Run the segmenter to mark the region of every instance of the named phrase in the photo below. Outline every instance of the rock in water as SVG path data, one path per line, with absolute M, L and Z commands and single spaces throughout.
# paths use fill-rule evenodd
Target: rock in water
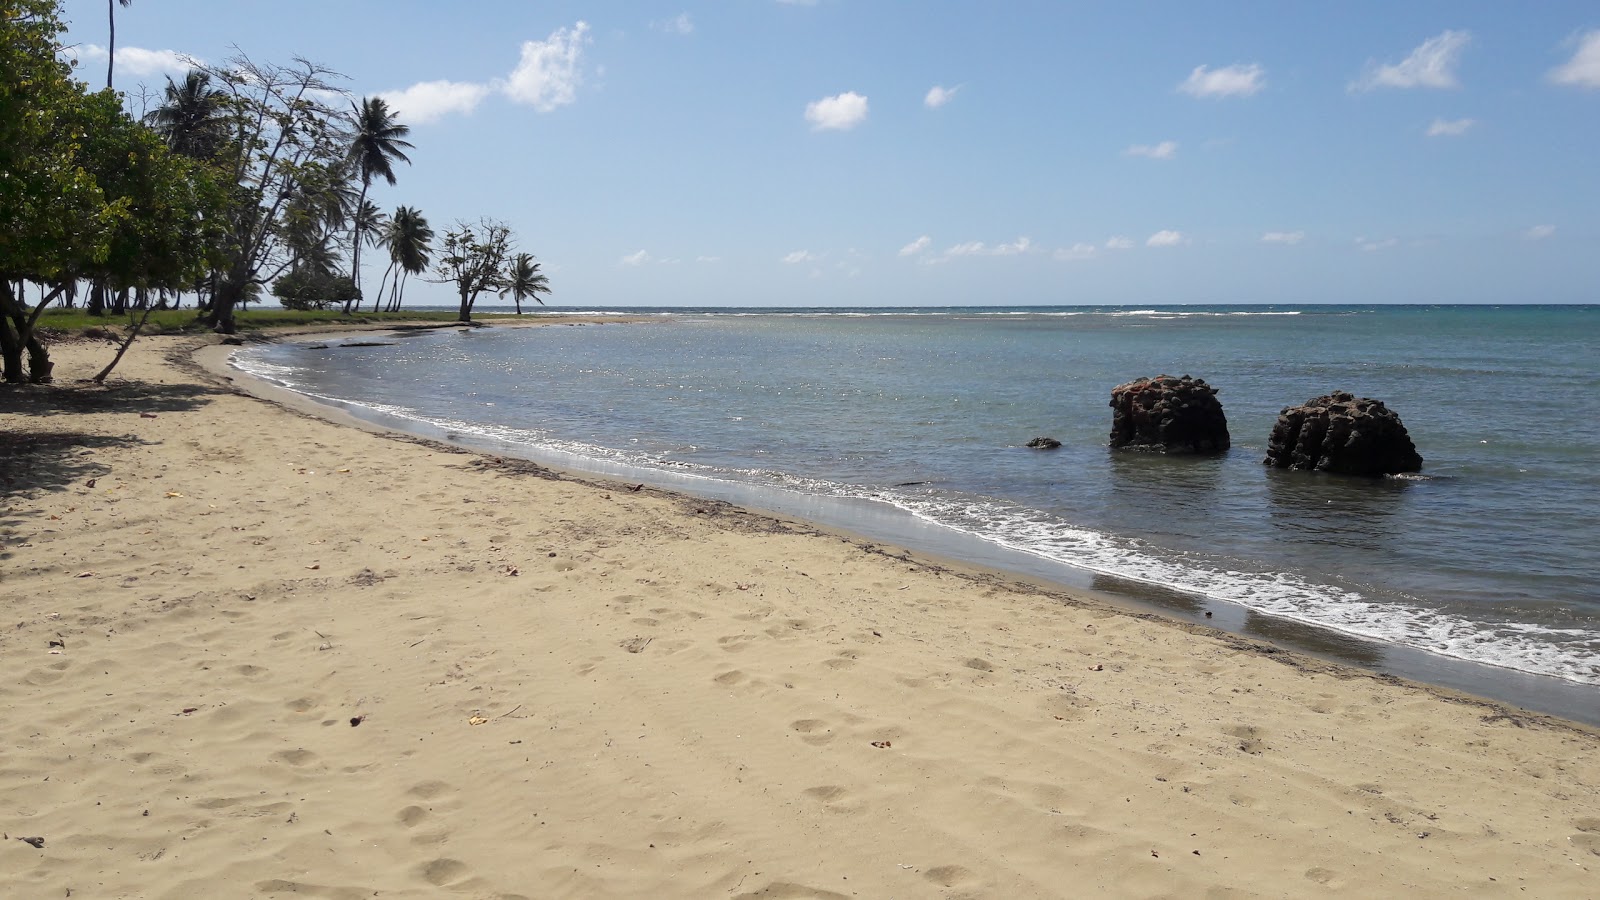
M 1213 388 L 1202 379 L 1162 375 L 1153 379 L 1143 378 L 1118 386 L 1112 390 L 1110 405 L 1114 410 L 1110 446 L 1175 453 L 1211 454 L 1226 451 L 1231 445 L 1225 414 Z
M 1059 449 L 1062 445 L 1060 441 L 1054 438 L 1041 436 L 1031 440 L 1025 445 L 1029 448 L 1043 450 Z
M 1399 416 L 1378 400 L 1356 397 L 1345 391 L 1308 400 L 1304 405 L 1283 409 L 1271 434 L 1265 464 L 1275 467 L 1325 471 L 1352 475 L 1377 476 L 1420 471 L 1423 462 Z

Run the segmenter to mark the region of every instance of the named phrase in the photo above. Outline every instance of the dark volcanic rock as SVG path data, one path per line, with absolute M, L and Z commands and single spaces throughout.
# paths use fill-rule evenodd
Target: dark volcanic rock
M 1271 434 L 1265 464 L 1276 467 L 1326 471 L 1344 474 L 1374 476 L 1420 471 L 1423 462 L 1399 417 L 1378 400 L 1355 397 L 1345 391 L 1308 400 L 1304 405 L 1283 409 Z
M 1059 449 L 1062 445 L 1060 441 L 1054 438 L 1041 436 L 1031 440 L 1025 445 L 1029 448 L 1043 450 Z
M 1112 390 L 1110 405 L 1114 411 L 1110 443 L 1113 448 L 1131 448 L 1176 453 L 1217 454 L 1231 447 L 1224 409 L 1216 398 L 1217 391 L 1201 379 L 1161 375 L 1154 379 L 1144 378 L 1118 386 Z

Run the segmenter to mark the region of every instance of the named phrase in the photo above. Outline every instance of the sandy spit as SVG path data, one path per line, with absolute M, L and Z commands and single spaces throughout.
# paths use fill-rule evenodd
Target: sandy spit
M 141 340 L 107 389 L 0 387 L 0 896 L 39 898 L 1051 897 L 1600 896 L 1600 734 L 1591 729 L 1459 698 L 966 571 L 737 509 L 341 425 L 245 393 L 190 361 L 197 339 Z M 59 346 L 62 382 L 91 373 L 112 354 L 106 343 Z

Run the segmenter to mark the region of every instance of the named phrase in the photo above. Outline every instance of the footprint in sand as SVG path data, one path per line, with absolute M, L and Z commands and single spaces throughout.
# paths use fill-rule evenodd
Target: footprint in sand
M 754 640 L 754 636 L 747 634 L 736 634 L 718 638 L 717 642 L 726 652 L 738 652 L 746 649 L 750 642 Z
M 789 728 L 800 733 L 804 742 L 814 745 L 823 745 L 833 740 L 836 736 L 825 721 L 817 719 L 801 719 L 791 723 Z
M 924 871 L 923 876 L 929 881 L 947 888 L 968 887 L 976 885 L 977 880 L 972 872 L 959 865 L 943 865 Z
M 421 806 L 411 805 L 400 810 L 396 817 L 400 824 L 407 828 L 413 828 L 426 819 L 430 813 Z
M 1254 755 L 1258 755 L 1266 748 L 1262 739 L 1262 732 L 1256 726 L 1245 724 L 1240 724 L 1225 729 L 1225 733 L 1237 739 L 1236 747 L 1240 751 Z
M 237 674 L 247 677 L 256 677 L 267 673 L 269 670 L 264 667 L 248 664 L 236 666 L 234 670 Z
M 747 676 L 742 670 L 730 670 L 714 677 L 713 680 L 717 683 L 724 686 L 734 686 L 746 680 Z
M 418 866 L 418 874 L 421 879 L 436 887 L 442 887 L 461 880 L 468 874 L 469 869 L 466 864 L 458 860 L 446 858 L 439 858 Z
M 981 672 L 990 672 L 994 671 L 994 665 L 985 659 L 976 657 L 966 660 L 963 664 L 964 666 Z
M 426 800 L 434 800 L 456 792 L 456 787 L 445 782 L 434 780 L 420 782 L 411 788 L 408 793 Z
M 319 757 L 314 752 L 304 749 L 283 750 L 273 754 L 272 758 L 298 767 L 307 765 L 316 762 Z
M 1600 818 L 1590 817 L 1583 817 L 1574 821 L 1573 825 L 1579 833 L 1572 835 L 1569 839 L 1574 846 L 1587 851 L 1593 855 L 1600 856 Z

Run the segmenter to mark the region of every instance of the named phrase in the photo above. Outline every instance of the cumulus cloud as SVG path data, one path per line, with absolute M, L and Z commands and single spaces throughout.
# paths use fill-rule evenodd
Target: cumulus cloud
M 805 117 L 815 131 L 830 130 L 848 130 L 862 123 L 868 116 L 868 98 L 853 91 L 823 98 L 806 104 Z
M 651 261 L 652 257 L 646 250 L 640 248 L 637 252 L 623 256 L 619 261 L 619 265 L 627 267 L 636 267 L 641 266 Z
M 694 32 L 694 25 L 690 16 L 687 12 L 683 12 L 669 19 L 653 22 L 651 28 L 669 34 L 688 35 Z
M 501 86 L 502 92 L 512 101 L 528 105 L 541 112 L 549 112 L 561 106 L 573 103 L 576 98 L 576 90 L 582 79 L 580 65 L 583 49 L 590 41 L 588 24 L 580 20 L 571 28 L 558 28 L 544 41 L 526 41 L 522 44 L 520 60 Z
M 1261 242 L 1289 245 L 1295 245 L 1301 243 L 1305 237 L 1305 231 L 1283 232 L 1279 231 L 1265 232 L 1261 237 Z
M 924 105 L 930 109 L 937 109 L 948 103 L 960 89 L 960 85 L 950 88 L 945 88 L 937 85 L 929 89 L 924 98 Z
M 1161 230 L 1151 235 L 1146 242 L 1146 247 L 1169 247 L 1187 243 L 1187 239 L 1181 232 L 1174 230 Z
M 1125 236 L 1112 236 L 1106 240 L 1104 245 L 1107 250 L 1126 250 L 1134 248 L 1134 240 Z
M 399 91 L 381 92 L 378 96 L 382 97 L 404 122 L 411 124 L 428 124 L 448 114 L 470 114 L 489 92 L 488 86 L 476 83 L 440 80 L 418 83 Z
M 820 258 L 806 250 L 796 250 L 785 255 L 781 260 L 782 263 L 793 265 L 808 262 L 815 262 Z
M 1428 137 L 1458 137 L 1464 135 L 1477 124 L 1476 120 L 1469 118 L 1464 118 L 1453 120 L 1447 120 L 1436 118 L 1429 126 L 1426 133 Z
M 1556 232 L 1556 226 L 1548 224 L 1544 224 L 1534 226 L 1525 231 L 1523 236 L 1526 240 L 1535 241 L 1543 240 L 1552 237 Z
M 1389 65 L 1370 62 L 1361 78 L 1351 85 L 1351 89 L 1364 91 L 1387 87 L 1405 89 L 1422 87 L 1439 89 L 1459 87 L 1455 69 L 1462 51 L 1471 41 L 1470 33 L 1464 31 L 1447 30 L 1426 40 L 1401 62 Z
M 1013 242 L 991 246 L 983 242 L 975 241 L 955 245 L 943 251 L 946 257 L 978 256 L 1013 256 L 1028 252 L 1033 244 L 1028 237 L 1020 237 Z
M 169 49 L 153 50 L 131 46 L 117 48 L 115 59 L 115 68 L 118 73 L 139 77 L 158 75 L 176 75 L 186 72 L 202 61 L 194 57 Z M 94 44 L 86 44 L 76 49 L 76 54 L 71 47 L 63 53 L 67 59 L 77 59 L 80 63 L 106 60 L 108 56 L 107 48 Z
M 1548 77 L 1553 83 L 1569 86 L 1591 89 L 1600 89 L 1600 28 L 1580 34 L 1574 38 L 1577 48 L 1570 60 L 1564 64 L 1550 71 Z
M 1356 239 L 1357 246 L 1364 252 L 1374 252 L 1389 249 L 1399 245 L 1399 240 L 1393 237 L 1378 239 L 1374 239 L 1363 236 Z
M 1214 70 L 1205 65 L 1197 66 L 1186 80 L 1178 86 L 1178 90 L 1196 97 L 1207 98 L 1219 98 L 1254 95 L 1265 87 L 1265 69 L 1258 64 L 1236 64 Z
M 582 49 L 591 42 L 588 23 L 580 21 L 570 28 L 558 28 L 544 41 L 526 41 L 522 44 L 518 63 L 505 78 L 484 82 L 462 82 L 443 80 L 420 82 L 402 89 L 379 92 L 409 124 L 429 124 L 448 114 L 471 114 L 487 95 L 498 92 L 514 102 L 531 106 L 539 112 L 548 112 L 575 102 L 577 88 L 582 83 Z
M 1168 160 L 1175 157 L 1178 147 L 1177 142 L 1168 140 L 1154 145 L 1132 145 L 1125 151 L 1125 155 L 1161 160 Z
M 1053 258 L 1059 261 L 1067 261 L 1091 259 L 1097 256 L 1100 249 L 1093 244 L 1080 242 L 1064 248 L 1059 248 L 1052 253 Z
M 903 257 L 917 255 L 923 253 L 931 244 L 931 238 L 927 235 L 923 235 L 901 248 L 898 255 Z

